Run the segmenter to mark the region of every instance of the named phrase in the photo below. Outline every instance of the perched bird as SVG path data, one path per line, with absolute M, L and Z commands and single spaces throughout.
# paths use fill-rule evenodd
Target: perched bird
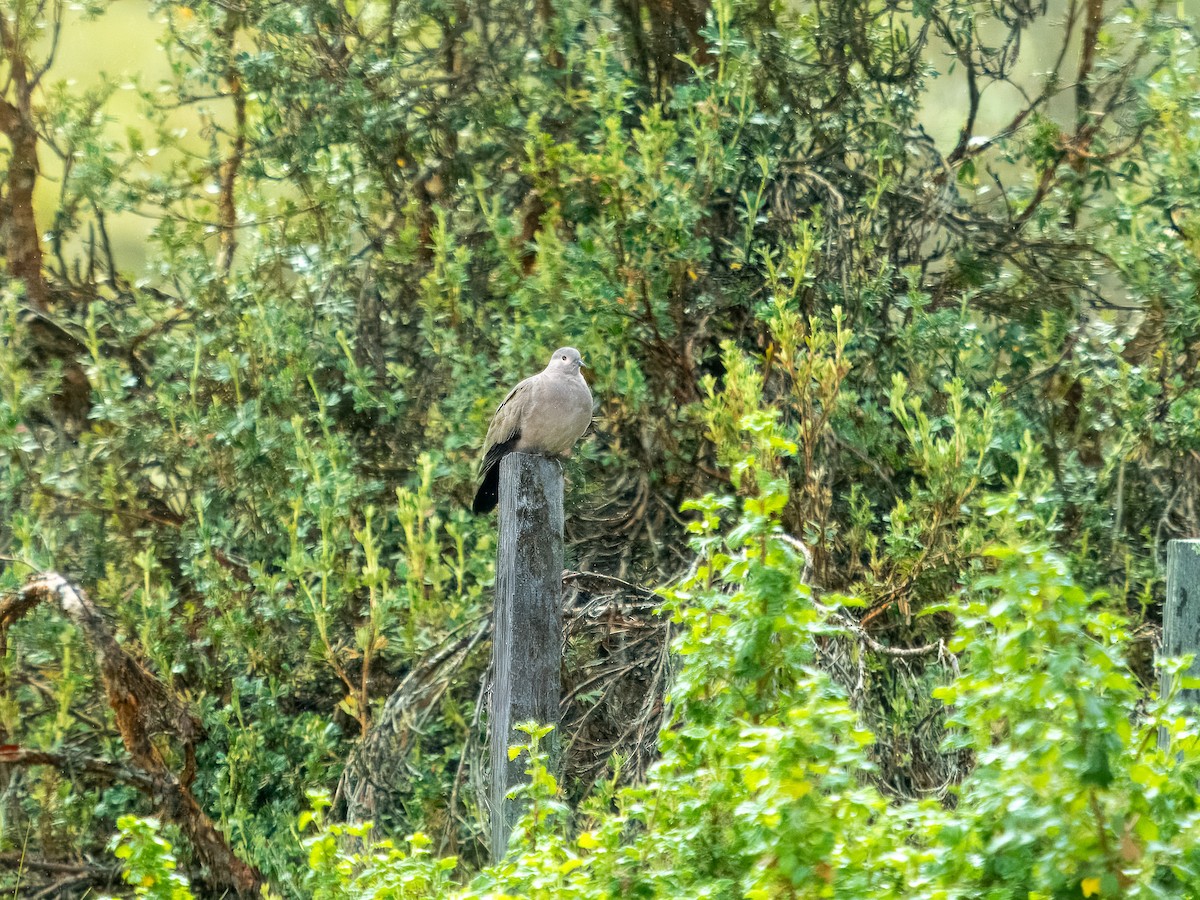
M 552 456 L 568 456 L 575 443 L 586 431 L 592 420 L 592 395 L 580 371 L 584 364 L 577 349 L 565 346 L 555 351 L 543 371 L 520 382 L 497 408 L 485 438 L 479 485 L 472 507 L 474 513 L 485 513 L 496 507 L 498 500 L 499 465 L 504 456 L 513 451 Z

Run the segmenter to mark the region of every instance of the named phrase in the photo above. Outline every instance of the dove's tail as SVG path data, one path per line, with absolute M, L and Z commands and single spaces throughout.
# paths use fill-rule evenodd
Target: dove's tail
M 472 511 L 476 514 L 483 514 L 491 511 L 497 506 L 498 498 L 499 466 L 498 461 L 486 469 L 483 474 L 482 480 L 473 500 Z

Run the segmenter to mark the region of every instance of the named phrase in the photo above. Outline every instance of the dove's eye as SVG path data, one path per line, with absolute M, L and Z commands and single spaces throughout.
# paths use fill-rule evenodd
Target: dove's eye
M 567 357 L 565 355 L 560 358 L 564 361 L 567 361 Z

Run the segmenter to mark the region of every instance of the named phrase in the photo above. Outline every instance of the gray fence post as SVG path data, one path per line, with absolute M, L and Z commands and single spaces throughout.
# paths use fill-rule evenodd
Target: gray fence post
M 490 721 L 491 739 L 491 848 L 494 861 L 504 858 L 511 830 L 521 812 L 518 804 L 504 798 L 508 789 L 524 778 L 525 758 L 509 761 L 507 751 L 510 744 L 527 742 L 528 737 L 512 727 L 527 720 L 558 726 L 561 688 L 563 533 L 563 476 L 558 461 L 524 453 L 510 453 L 501 460 L 499 478 L 499 535 L 494 622 L 493 675 Z M 556 731 L 546 738 L 551 768 L 557 774 L 560 740 Z
M 1164 607 L 1162 653 L 1163 657 L 1176 657 L 1190 653 L 1197 655 L 1186 675 L 1190 678 L 1200 678 L 1200 539 L 1169 540 L 1167 552 L 1166 591 Z M 1200 689 L 1186 688 L 1180 692 L 1181 699 L 1192 709 L 1200 708 Z M 1168 675 L 1164 672 L 1161 677 L 1161 690 L 1165 692 L 1168 687 Z M 1160 746 L 1166 742 L 1166 736 L 1164 730 L 1160 735 Z

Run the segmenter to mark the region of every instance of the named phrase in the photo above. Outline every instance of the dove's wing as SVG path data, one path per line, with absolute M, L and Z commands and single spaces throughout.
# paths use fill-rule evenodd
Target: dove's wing
M 497 408 L 489 427 L 484 444 L 484 452 L 479 471 L 479 486 L 471 508 L 476 513 L 487 512 L 496 506 L 498 492 L 498 463 L 519 441 L 521 434 L 520 430 L 524 404 L 531 394 L 530 385 L 536 376 L 531 376 L 515 386 Z

